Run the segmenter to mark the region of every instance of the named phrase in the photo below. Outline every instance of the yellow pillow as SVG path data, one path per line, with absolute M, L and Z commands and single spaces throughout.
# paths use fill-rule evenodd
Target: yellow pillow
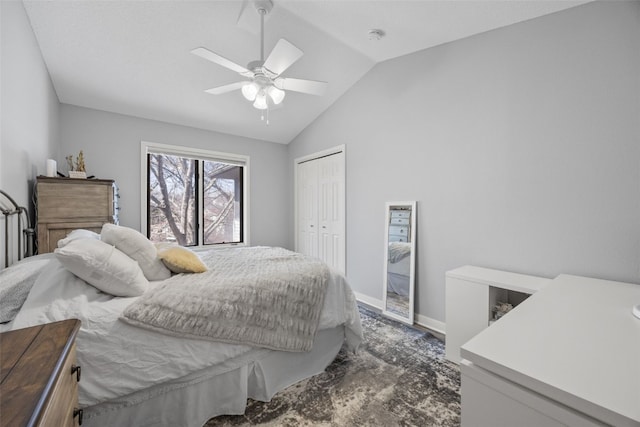
M 159 248 L 158 251 L 158 256 L 169 270 L 175 273 L 201 273 L 207 271 L 207 267 L 205 265 L 200 259 L 196 253 L 191 250 L 181 246 L 169 246 L 171 247 Z

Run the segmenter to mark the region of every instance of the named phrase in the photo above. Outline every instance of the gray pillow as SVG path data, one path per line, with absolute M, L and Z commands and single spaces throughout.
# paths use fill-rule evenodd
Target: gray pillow
M 0 323 L 5 323 L 13 320 L 21 308 L 36 280 L 41 271 L 50 260 L 50 255 L 36 260 L 34 259 L 26 259 L 5 269 L 0 272 Z

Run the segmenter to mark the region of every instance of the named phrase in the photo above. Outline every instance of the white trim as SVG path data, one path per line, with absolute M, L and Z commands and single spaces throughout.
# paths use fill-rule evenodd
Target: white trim
M 353 292 L 356 298 L 356 300 L 368 305 L 377 309 L 382 310 L 383 303 L 382 300 L 376 298 L 370 297 L 361 293 L 354 291 Z
M 250 157 L 245 155 L 246 159 L 245 164 L 243 168 L 243 186 L 244 184 L 243 193 L 243 246 L 250 246 L 250 200 L 249 196 L 250 192 Z
M 445 323 L 431 318 L 426 316 L 415 313 L 415 324 L 419 325 L 425 328 L 433 331 L 446 336 L 446 325 Z M 383 301 L 376 298 L 370 297 L 359 292 L 353 291 L 357 301 L 361 302 L 365 304 L 381 311 L 382 313 Z
M 140 187 L 140 232 L 146 236 L 147 224 L 147 199 L 146 194 L 148 190 L 147 187 L 147 162 L 148 144 L 141 140 L 140 151 L 140 181 L 139 179 Z
M 446 335 L 446 323 L 431 318 L 426 316 L 415 313 L 415 317 L 416 319 L 415 323 L 421 326 L 433 331 L 441 334 Z
M 152 153 L 171 154 L 186 157 L 190 157 L 212 161 L 217 161 L 234 165 L 243 166 L 243 243 L 237 243 L 210 245 L 200 245 L 190 248 L 194 249 L 205 248 L 209 249 L 230 246 L 250 246 L 250 218 L 249 214 L 250 210 L 249 198 L 250 190 L 250 156 L 231 153 L 227 153 L 182 146 L 141 141 L 140 150 L 140 216 L 140 231 L 145 235 L 147 227 L 147 202 L 146 198 L 147 188 L 147 154 Z M 198 237 L 198 241 L 200 241 L 201 236 L 199 232 Z M 202 218 L 201 211 L 198 218 Z M 203 209 L 200 205 L 199 209 Z
M 201 159 L 224 162 L 230 164 L 236 164 L 240 166 L 244 165 L 249 160 L 249 156 L 232 153 L 221 152 L 182 146 L 141 141 L 141 147 L 146 148 L 144 154 L 150 153 L 171 154 L 183 157 L 189 157 L 191 156 L 196 159 Z
M 294 165 L 319 158 L 324 157 L 346 151 L 346 146 L 344 144 L 333 147 L 314 153 L 297 158 L 294 161 Z

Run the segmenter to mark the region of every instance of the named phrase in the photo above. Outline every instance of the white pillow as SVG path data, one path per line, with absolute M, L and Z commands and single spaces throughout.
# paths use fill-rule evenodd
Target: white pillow
M 90 238 L 73 240 L 63 248 L 57 248 L 54 252 L 60 263 L 72 273 L 103 292 L 116 296 L 138 296 L 144 293 L 148 287 L 148 282 L 141 270 L 138 263 L 114 247 L 100 240 Z
M 142 234 L 136 230 L 126 227 L 107 223 L 103 225 L 101 233 L 101 238 L 103 242 L 113 245 L 119 250 L 123 252 L 138 263 L 144 274 L 148 280 L 163 280 L 169 278 L 171 274 L 170 270 L 166 267 L 158 257 L 157 251 L 153 243 Z
M 57 245 L 58 248 L 61 248 L 65 246 L 69 243 L 74 240 L 85 238 L 91 238 L 99 240 L 100 238 L 99 234 L 89 230 L 83 229 L 75 229 L 68 234 L 65 238 L 58 240 Z

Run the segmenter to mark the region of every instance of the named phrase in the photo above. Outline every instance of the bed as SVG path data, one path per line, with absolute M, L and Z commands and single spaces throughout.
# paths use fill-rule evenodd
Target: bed
M 332 270 L 328 270 L 312 332 L 304 346 L 283 350 L 278 345 L 234 342 L 233 337 L 222 338 L 199 336 L 201 330 L 194 326 L 193 333 L 163 330 L 159 325 L 143 327 L 124 315 L 138 312 L 131 307 L 146 309 L 152 295 L 160 295 L 162 290 L 188 288 L 199 280 L 201 285 L 210 279 L 212 288 L 221 272 L 220 266 L 231 259 L 232 269 L 243 270 L 252 281 L 265 266 L 256 261 L 266 253 L 270 265 L 276 265 L 281 258 L 301 256 L 281 248 L 254 247 L 210 250 L 196 255 L 208 269 L 207 273 L 173 273 L 166 279 L 149 281 L 143 294 L 134 296 L 114 296 L 88 283 L 88 277 L 69 268 L 69 262 L 62 257 L 63 247 L 55 254 L 45 254 L 27 258 L 0 272 L 0 306 L 2 314 L 0 332 L 71 318 L 81 319 L 82 325 L 76 341 L 78 362 L 82 367 L 82 380 L 79 384 L 79 402 L 84 411 L 84 426 L 202 426 L 210 418 L 224 414 L 243 414 L 248 397 L 266 402 L 277 392 L 294 383 L 323 371 L 333 360 L 343 345 L 354 352 L 362 339 L 360 320 L 354 296 L 344 277 Z M 101 241 L 100 236 L 85 235 L 75 240 L 85 245 L 91 240 Z M 198 313 L 215 303 L 208 303 L 193 310 Z M 247 306 L 243 313 L 260 311 Z M 233 260 L 250 259 L 241 266 Z M 94 273 L 97 267 L 93 266 L 86 273 Z M 13 312 L 5 306 L 12 302 Z M 109 225 L 122 231 L 125 227 Z M 272 280 L 267 286 L 275 286 Z
M 30 225 L 31 223 L 28 209 L 17 204 L 15 200 L 8 194 L 0 189 L 0 211 L 4 225 L 3 235 L 4 237 L 4 267 L 7 267 L 10 263 L 32 255 L 34 251 L 34 239 L 35 231 Z M 15 258 L 9 256 L 13 253 L 17 254 Z M 10 230 L 15 232 L 10 234 Z

